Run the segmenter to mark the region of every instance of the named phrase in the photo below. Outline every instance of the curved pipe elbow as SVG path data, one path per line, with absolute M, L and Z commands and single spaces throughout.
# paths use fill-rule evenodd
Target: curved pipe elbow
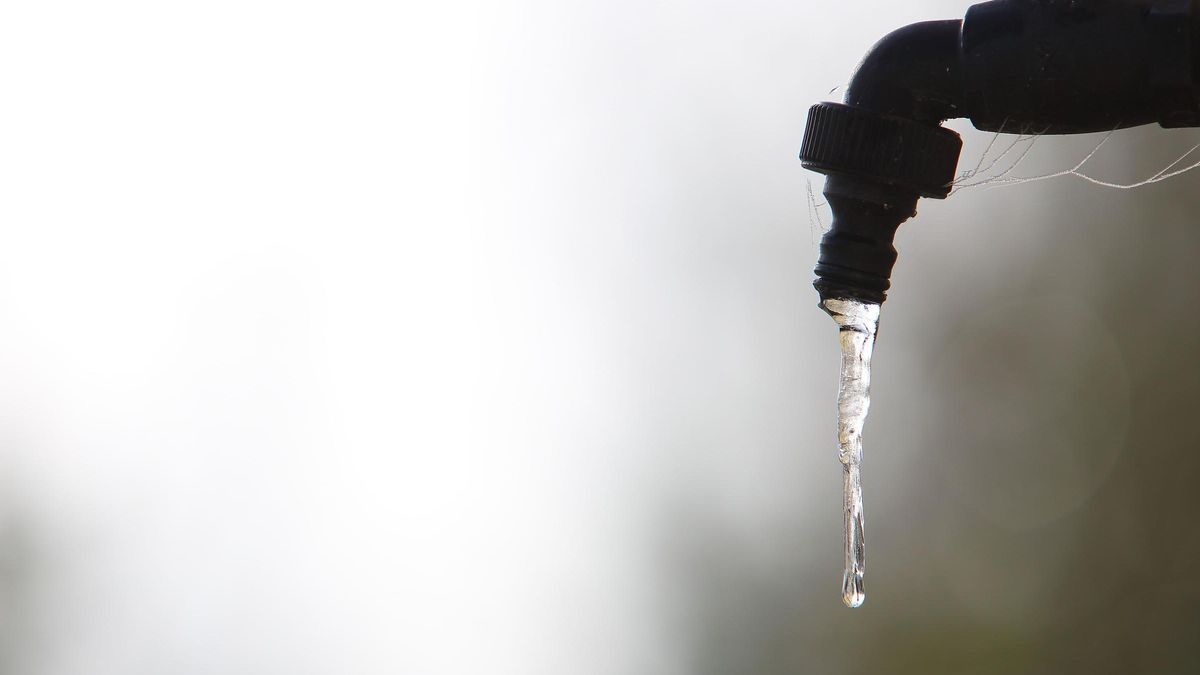
M 889 33 L 872 47 L 858 66 L 852 78 L 845 97 L 845 104 L 879 113 L 935 124 L 944 120 L 965 115 L 960 51 L 961 19 L 915 23 Z
M 844 100 L 850 106 L 933 125 L 950 118 L 967 117 L 981 130 L 1024 130 L 1046 134 L 1088 133 L 1157 122 L 1166 127 L 1200 126 L 1200 0 L 1047 0 L 1035 3 L 1022 0 L 994 0 L 973 5 L 962 20 L 929 21 L 907 25 L 885 36 L 869 50 L 853 76 Z

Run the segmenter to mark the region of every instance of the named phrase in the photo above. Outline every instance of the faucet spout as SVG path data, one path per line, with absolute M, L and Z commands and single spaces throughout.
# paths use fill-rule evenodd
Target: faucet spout
M 877 303 L 885 300 L 896 255 L 892 242 L 900 224 L 914 215 L 919 197 L 944 198 L 949 194 L 961 148 L 959 135 L 939 125 L 946 119 L 966 117 L 980 130 L 1054 134 L 1106 131 L 1156 122 L 1164 127 L 1200 127 L 1200 0 L 993 0 L 971 6 L 962 20 L 920 22 L 892 32 L 872 47 L 855 72 L 843 103 L 818 103 L 810 109 L 800 156 L 804 167 L 828 175 L 824 192 L 834 215 L 831 229 L 823 237 L 814 284 L 822 299 L 845 298 Z

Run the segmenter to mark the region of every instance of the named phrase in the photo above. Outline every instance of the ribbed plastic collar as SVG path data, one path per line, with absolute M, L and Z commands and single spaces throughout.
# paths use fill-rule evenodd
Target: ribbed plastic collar
M 945 198 L 950 191 L 962 144 L 961 138 L 952 130 L 898 117 L 880 114 L 846 105 L 826 102 L 816 104 L 810 108 L 800 156 L 804 167 L 822 173 L 834 173 L 869 178 L 885 184 L 909 189 L 924 197 Z

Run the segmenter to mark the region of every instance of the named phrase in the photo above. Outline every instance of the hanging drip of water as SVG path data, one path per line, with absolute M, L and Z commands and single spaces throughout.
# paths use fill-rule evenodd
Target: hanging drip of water
M 841 352 L 840 382 L 838 396 L 838 457 L 843 466 L 843 495 L 845 538 L 845 556 L 842 595 L 843 603 L 849 607 L 859 607 L 865 599 L 864 579 L 865 567 L 865 539 L 860 467 L 862 459 L 862 431 L 869 408 L 870 365 L 878 324 L 880 305 L 848 299 L 830 298 L 820 305 L 838 323 Z

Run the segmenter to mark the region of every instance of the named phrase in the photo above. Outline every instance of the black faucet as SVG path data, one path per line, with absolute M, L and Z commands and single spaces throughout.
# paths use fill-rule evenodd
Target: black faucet
M 919 197 L 945 198 L 949 194 L 961 147 L 959 135 L 939 125 L 945 119 L 968 117 L 976 128 L 987 131 L 1063 134 L 1105 131 L 1157 122 L 1164 127 L 1200 127 L 1200 0 L 994 0 L 970 6 L 964 19 L 915 23 L 888 34 L 869 51 L 852 78 L 843 103 L 818 103 L 810 109 L 800 156 L 805 167 L 827 175 L 824 192 L 833 214 L 832 226 L 822 239 L 814 284 L 822 300 L 839 297 L 882 304 L 896 257 L 893 241 L 898 225 L 914 215 Z

